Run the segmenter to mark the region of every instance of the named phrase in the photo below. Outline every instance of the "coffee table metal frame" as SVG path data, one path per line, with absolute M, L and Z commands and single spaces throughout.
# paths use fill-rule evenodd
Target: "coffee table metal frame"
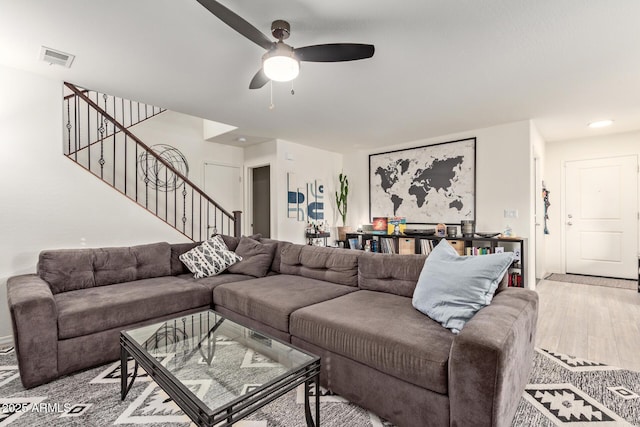
M 175 402 L 198 426 L 230 426 L 302 384 L 304 384 L 304 394 L 305 420 L 308 427 L 320 426 L 319 400 L 320 394 L 319 378 L 320 372 L 320 357 L 314 355 L 291 344 L 244 326 L 245 328 L 311 356 L 313 359 L 299 368 L 285 373 L 228 403 L 216 408 L 210 408 L 196 396 L 165 367 L 144 349 L 125 330 L 120 333 L 121 357 L 121 400 L 125 399 L 136 378 L 138 366 L 142 367 L 147 373 Z M 310 405 L 310 395 L 309 391 L 312 384 L 315 388 L 315 424 Z M 128 380 L 128 359 L 130 355 L 135 363 L 130 383 Z M 214 312 L 218 316 L 224 317 L 218 313 Z

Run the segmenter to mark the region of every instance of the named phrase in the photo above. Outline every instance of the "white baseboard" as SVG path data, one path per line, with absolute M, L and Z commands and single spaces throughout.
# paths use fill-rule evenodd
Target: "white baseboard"
M 0 347 L 11 345 L 13 345 L 13 336 L 11 335 L 8 336 L 0 337 Z

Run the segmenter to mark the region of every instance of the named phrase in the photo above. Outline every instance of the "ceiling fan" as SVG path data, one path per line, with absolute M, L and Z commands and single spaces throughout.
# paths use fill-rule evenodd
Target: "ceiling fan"
M 263 66 L 255 75 L 250 83 L 249 89 L 257 89 L 262 87 L 271 80 L 276 81 L 289 81 L 295 79 L 299 72 L 299 61 L 318 62 L 338 62 L 364 59 L 372 57 L 374 53 L 374 46 L 369 44 L 341 43 L 314 45 L 298 48 L 294 48 L 283 42 L 290 34 L 290 24 L 283 20 L 274 20 L 271 27 L 272 35 L 277 39 L 277 43 L 273 41 L 241 17 L 215 0 L 196 0 L 222 21 L 245 37 L 267 50 L 262 59 Z

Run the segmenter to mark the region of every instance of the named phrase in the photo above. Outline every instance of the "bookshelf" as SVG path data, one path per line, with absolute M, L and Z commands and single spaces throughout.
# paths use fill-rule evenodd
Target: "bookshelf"
M 346 247 L 349 247 L 348 243 L 349 239 L 358 238 L 359 248 L 364 248 L 367 241 L 370 241 L 371 252 L 410 254 L 428 254 L 441 239 L 446 239 L 457 250 L 460 255 L 482 255 L 498 251 L 515 252 L 517 259 L 510 268 L 510 286 L 521 287 L 526 287 L 526 257 L 527 239 L 518 237 L 446 237 L 411 235 L 399 235 L 364 233 L 347 233 Z

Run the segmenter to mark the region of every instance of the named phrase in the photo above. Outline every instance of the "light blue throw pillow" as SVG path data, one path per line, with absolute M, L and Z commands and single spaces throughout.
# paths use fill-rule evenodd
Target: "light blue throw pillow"
M 514 253 L 508 252 L 476 256 L 460 256 L 456 250 L 443 238 L 430 254 L 426 260 L 415 289 L 412 301 L 414 307 L 457 335 L 468 320 L 472 318 L 476 312 L 490 303 L 499 284 L 507 270 L 514 260 Z

